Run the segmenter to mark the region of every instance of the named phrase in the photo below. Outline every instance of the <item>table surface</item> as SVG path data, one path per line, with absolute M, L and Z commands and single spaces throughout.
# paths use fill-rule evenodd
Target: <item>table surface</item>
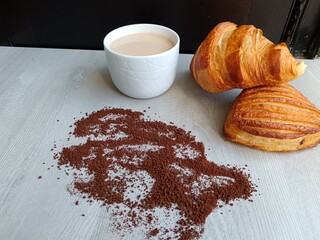
M 241 145 L 226 141 L 222 133 L 223 124 L 229 109 L 240 90 L 233 90 L 218 94 L 206 93 L 193 81 L 188 68 L 192 55 L 180 54 L 176 81 L 169 91 L 157 98 L 145 100 L 134 99 L 124 96 L 114 87 L 106 70 L 104 51 L 22 48 L 0 47 L 0 152 L 0 239 L 121 239 L 118 235 L 112 232 L 108 227 L 109 220 L 107 210 L 97 204 L 89 204 L 83 203 L 77 206 L 73 203 L 80 197 L 71 195 L 66 189 L 71 179 L 64 172 L 52 167 L 55 163 L 51 149 L 55 143 L 60 147 L 66 144 L 66 138 L 75 118 L 80 118 L 87 112 L 98 110 L 106 106 L 128 108 L 139 111 L 147 109 L 150 113 L 154 113 L 155 119 L 172 123 L 192 132 L 196 139 L 204 143 L 208 159 L 219 164 L 230 164 L 247 167 L 250 172 L 252 182 L 258 185 L 258 192 L 253 198 L 253 202 L 239 201 L 233 206 L 226 206 L 219 210 L 224 214 L 212 213 L 207 219 L 203 239 L 320 239 L 320 146 L 302 151 L 287 153 L 272 153 L 251 149 Z M 319 92 L 320 86 L 320 60 L 304 60 L 308 66 L 304 75 L 291 83 L 319 108 L 320 104 Z

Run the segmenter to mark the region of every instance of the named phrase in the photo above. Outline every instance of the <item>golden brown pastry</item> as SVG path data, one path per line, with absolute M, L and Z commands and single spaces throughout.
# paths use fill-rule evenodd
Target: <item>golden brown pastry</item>
M 306 66 L 303 62 L 298 62 L 290 53 L 285 43 L 274 44 L 263 36 L 262 30 L 258 29 L 251 25 L 244 25 L 238 26 L 230 22 L 222 22 L 215 27 L 201 44 L 194 55 L 190 65 L 190 70 L 196 82 L 205 90 L 209 92 L 221 92 L 235 88 L 248 88 L 261 85 L 274 85 L 287 82 L 294 79 L 303 74 Z
M 227 117 L 224 127 L 224 132 L 229 140 L 251 147 L 267 151 L 279 151 L 283 152 L 290 151 L 294 151 L 315 146 L 320 142 L 320 112 L 309 100 L 293 87 L 286 83 L 276 86 L 261 86 L 243 90 L 236 100 Z

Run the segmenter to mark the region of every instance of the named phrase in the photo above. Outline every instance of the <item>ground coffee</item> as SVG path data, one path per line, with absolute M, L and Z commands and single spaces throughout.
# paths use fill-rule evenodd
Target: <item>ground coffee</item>
M 94 112 L 75 122 L 74 130 L 71 136 L 82 143 L 62 148 L 61 152 L 55 154 L 59 170 L 64 166 L 68 167 L 67 175 L 71 170 L 74 177 L 71 193 L 80 195 L 90 201 L 100 201 L 112 215 L 112 228 L 124 235 L 141 228 L 147 238 L 166 239 L 198 239 L 203 232 L 206 218 L 213 210 L 226 204 L 232 204 L 233 200 L 249 199 L 256 190 L 245 172 L 237 167 L 221 166 L 207 160 L 203 143 L 196 141 L 195 137 L 183 129 L 173 125 L 173 123 L 168 124 L 146 118 L 143 113 L 128 109 L 112 108 L 105 108 Z M 80 204 L 77 200 L 76 205 Z

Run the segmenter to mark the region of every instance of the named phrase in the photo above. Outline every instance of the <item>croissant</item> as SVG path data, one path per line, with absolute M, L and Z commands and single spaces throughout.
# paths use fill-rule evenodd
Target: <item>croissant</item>
M 296 78 L 304 73 L 306 66 L 303 62 L 296 61 L 289 51 L 286 43 L 274 44 L 263 36 L 262 30 L 256 28 L 252 25 L 244 25 L 238 26 L 230 22 L 223 22 L 214 27 L 199 47 L 195 53 L 190 64 L 190 70 L 196 82 L 205 90 L 209 92 L 221 92 L 236 88 L 248 88 L 261 85 L 274 85 L 287 82 Z
M 237 98 L 228 115 L 224 125 L 224 133 L 229 140 L 235 142 L 254 148 L 267 151 L 276 151 L 283 152 L 294 151 L 315 146 L 320 142 L 320 111 L 303 95 L 292 86 L 287 83 L 274 86 L 260 86 L 243 90 Z

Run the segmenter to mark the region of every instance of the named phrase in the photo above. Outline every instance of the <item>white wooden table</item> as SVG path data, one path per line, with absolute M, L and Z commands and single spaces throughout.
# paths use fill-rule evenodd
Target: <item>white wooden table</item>
M 78 207 L 74 203 L 78 197 L 72 196 L 65 189 L 72 179 L 54 167 L 53 152 L 50 150 L 56 142 L 58 148 L 64 145 L 73 120 L 105 106 L 128 108 L 139 111 L 146 109 L 150 106 L 149 112 L 154 113 L 154 119 L 169 122 L 188 130 L 205 144 L 208 159 L 220 164 L 248 165 L 253 182 L 258 185 L 258 192 L 253 198 L 253 202 L 239 201 L 233 207 L 227 206 L 219 210 L 224 214 L 212 213 L 207 219 L 203 239 L 320 239 L 320 146 L 303 151 L 288 153 L 268 153 L 225 141 L 222 131 L 223 124 L 227 113 L 240 89 L 218 94 L 205 93 L 192 79 L 188 69 L 192 55 L 180 55 L 178 74 L 175 82 L 171 89 L 162 96 L 147 100 L 132 99 L 121 94 L 113 85 L 107 72 L 104 51 L 98 51 L 24 48 L 0 47 L 0 54 L 0 221 L 0 239 L 120 239 L 108 227 L 109 218 L 106 209 L 95 203 L 91 204 L 81 203 Z M 304 75 L 291 83 L 320 109 L 320 60 L 306 60 L 308 67 Z

